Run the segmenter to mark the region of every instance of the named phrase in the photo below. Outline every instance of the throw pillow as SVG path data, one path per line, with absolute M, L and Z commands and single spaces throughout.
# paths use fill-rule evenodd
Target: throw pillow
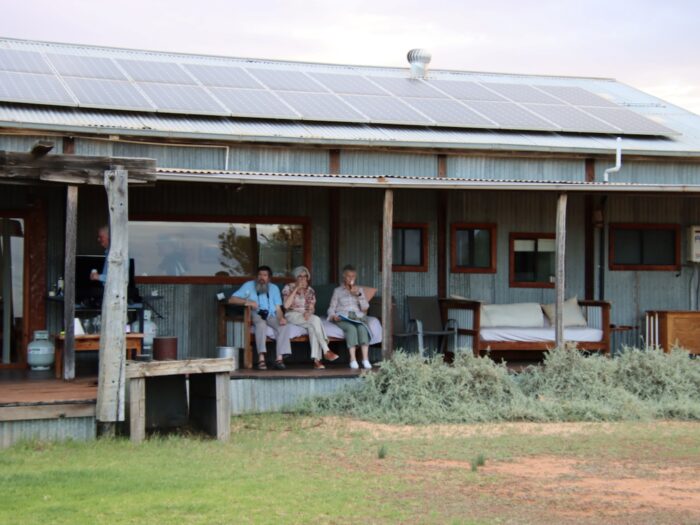
M 587 322 L 578 304 L 577 296 L 574 296 L 564 302 L 563 307 L 563 323 L 565 327 L 587 327 Z M 552 325 L 553 327 L 556 323 L 555 310 L 556 308 L 554 303 L 550 304 L 542 305 L 542 309 Z

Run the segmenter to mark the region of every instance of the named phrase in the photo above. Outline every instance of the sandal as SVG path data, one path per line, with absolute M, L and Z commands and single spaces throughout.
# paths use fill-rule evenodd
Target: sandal
M 267 366 L 265 361 L 259 361 L 257 364 L 257 369 L 260 370 L 267 370 Z
M 330 350 L 329 350 L 324 353 L 324 357 L 327 361 L 332 362 L 338 359 L 339 357 L 336 353 Z
M 316 369 L 325 369 L 325 366 L 319 361 L 314 361 L 313 368 Z

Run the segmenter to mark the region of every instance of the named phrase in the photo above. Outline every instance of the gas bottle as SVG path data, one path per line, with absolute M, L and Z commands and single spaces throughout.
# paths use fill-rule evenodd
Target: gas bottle
M 35 330 L 33 340 L 28 344 L 27 351 L 27 362 L 32 370 L 48 370 L 54 362 L 54 346 L 49 339 L 49 332 L 45 330 Z

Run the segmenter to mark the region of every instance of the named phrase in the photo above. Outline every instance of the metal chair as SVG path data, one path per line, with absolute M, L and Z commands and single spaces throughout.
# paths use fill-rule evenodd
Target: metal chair
M 447 348 L 448 336 L 452 336 L 454 341 L 454 348 L 457 349 L 458 335 L 458 328 L 457 321 L 453 319 L 449 319 L 443 324 L 440 308 L 439 299 L 436 297 L 409 297 L 406 297 L 406 303 L 408 308 L 409 326 L 414 325 L 417 338 L 418 338 L 418 348 L 421 356 L 426 357 L 425 337 L 431 337 L 435 336 L 440 338 L 440 351 L 444 352 Z

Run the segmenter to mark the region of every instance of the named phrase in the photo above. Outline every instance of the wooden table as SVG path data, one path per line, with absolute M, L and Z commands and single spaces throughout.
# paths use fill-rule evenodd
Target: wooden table
M 76 335 L 75 338 L 74 348 L 75 352 L 84 351 L 95 351 L 99 350 L 100 340 L 100 334 L 93 334 L 89 335 Z M 141 333 L 130 333 L 126 335 L 126 347 L 127 355 L 132 357 L 141 355 L 144 335 Z M 55 376 L 58 380 L 62 377 L 63 365 L 63 358 L 64 336 L 60 335 L 55 338 Z
M 186 392 L 186 381 L 189 377 L 189 421 L 221 441 L 228 441 L 230 437 L 230 421 L 231 417 L 230 396 L 230 374 L 234 367 L 234 358 L 223 358 L 219 359 L 201 359 L 145 362 L 137 361 L 126 361 L 126 376 L 129 394 L 129 420 L 131 440 L 135 442 L 144 441 L 147 421 L 148 404 L 168 402 L 163 396 L 169 397 L 169 392 L 159 392 L 158 380 L 169 377 L 173 379 L 182 392 Z

